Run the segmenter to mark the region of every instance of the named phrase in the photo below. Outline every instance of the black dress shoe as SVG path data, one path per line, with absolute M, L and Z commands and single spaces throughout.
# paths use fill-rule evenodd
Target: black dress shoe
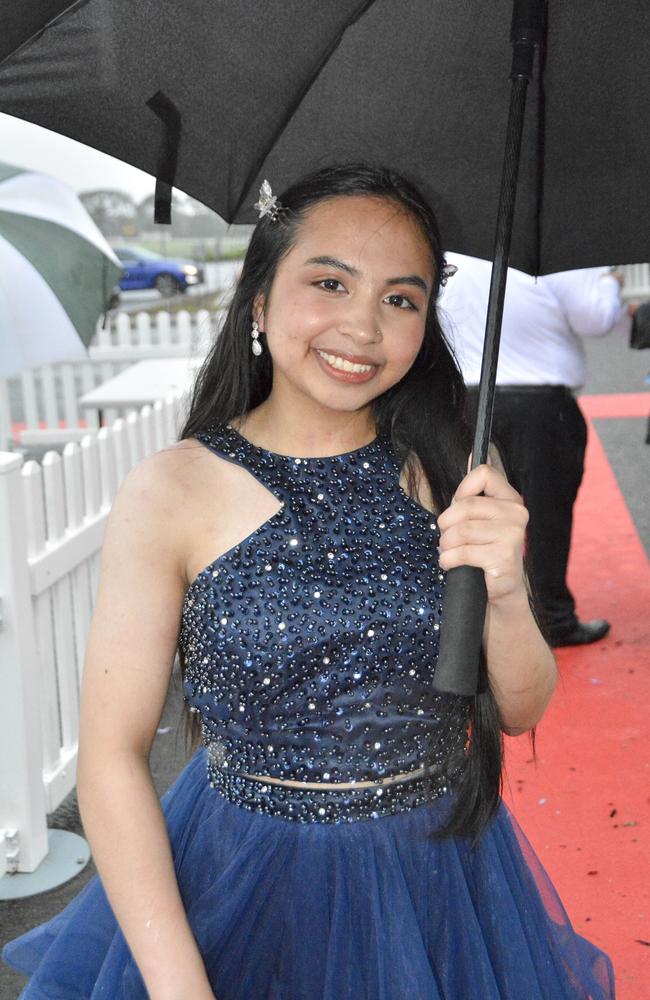
M 568 631 L 557 633 L 550 633 L 549 641 L 551 646 L 558 647 L 580 645 L 593 643 L 603 638 L 610 631 L 610 623 L 602 618 L 585 622 L 578 621 Z

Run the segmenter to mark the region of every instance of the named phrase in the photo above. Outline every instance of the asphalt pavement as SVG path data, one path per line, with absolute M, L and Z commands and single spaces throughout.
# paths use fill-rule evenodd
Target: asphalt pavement
M 645 443 L 647 420 L 643 418 L 597 419 L 594 423 L 646 551 L 650 555 L 650 446 Z M 643 383 L 650 369 L 650 351 L 638 352 L 630 351 L 625 342 L 613 335 L 605 338 L 584 339 L 589 366 L 589 377 L 583 391 L 584 395 L 648 392 L 648 412 L 650 412 L 650 387 Z M 172 677 L 163 716 L 152 750 L 151 765 L 154 782 L 160 796 L 168 788 L 189 758 L 182 730 L 182 701 L 179 675 L 176 671 Z M 0 904 L 0 939 L 2 943 L 53 917 L 72 899 L 95 873 L 92 859 L 85 870 L 63 886 L 41 895 Z M 83 834 L 74 792 L 49 818 L 49 825 Z M 2 964 L 0 968 L 0 1000 L 15 1000 L 25 980 Z

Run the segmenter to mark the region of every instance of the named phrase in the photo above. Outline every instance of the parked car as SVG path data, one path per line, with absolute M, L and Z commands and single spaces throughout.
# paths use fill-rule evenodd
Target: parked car
M 157 289 L 163 297 L 185 292 L 189 286 L 200 284 L 204 279 L 203 269 L 191 261 L 166 258 L 152 251 L 139 247 L 113 247 L 114 252 L 124 267 L 124 274 L 118 286 L 122 291 L 140 289 Z

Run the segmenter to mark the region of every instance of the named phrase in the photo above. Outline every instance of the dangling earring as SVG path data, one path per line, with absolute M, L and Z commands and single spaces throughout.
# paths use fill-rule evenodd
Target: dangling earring
M 260 356 L 262 352 L 262 346 L 259 340 L 259 326 L 257 321 L 253 321 L 251 333 L 252 341 L 252 351 L 255 356 Z

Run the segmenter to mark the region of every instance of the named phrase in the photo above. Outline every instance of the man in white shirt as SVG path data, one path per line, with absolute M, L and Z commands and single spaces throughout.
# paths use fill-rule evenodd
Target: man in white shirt
M 573 394 L 586 380 L 586 362 L 581 336 L 603 336 L 619 323 L 623 330 L 630 321 L 620 298 L 621 276 L 604 267 L 574 270 L 535 278 L 511 268 L 508 273 L 497 378 L 493 430 L 494 439 L 501 452 L 512 484 L 523 496 L 530 515 L 527 545 L 527 566 L 543 627 L 552 646 L 578 645 L 598 641 L 611 627 L 604 619 L 580 622 L 575 614 L 575 602 L 566 582 L 573 507 L 582 477 L 587 428 Z M 469 389 L 469 412 L 475 414 L 490 283 L 491 262 L 448 252 L 446 261 L 459 269 L 446 286 L 440 300 L 442 323 Z

